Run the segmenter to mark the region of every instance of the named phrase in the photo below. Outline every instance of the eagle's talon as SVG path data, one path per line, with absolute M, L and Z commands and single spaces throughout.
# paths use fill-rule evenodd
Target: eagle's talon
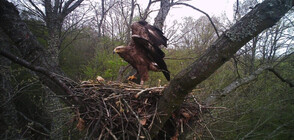
M 128 78 L 129 82 L 131 80 L 138 79 L 134 76 L 136 75 L 131 75 L 133 76 L 129 76 Z

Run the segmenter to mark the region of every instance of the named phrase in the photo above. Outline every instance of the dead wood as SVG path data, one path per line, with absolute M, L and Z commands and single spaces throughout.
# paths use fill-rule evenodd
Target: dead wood
M 77 129 L 81 131 L 86 131 L 89 137 L 96 138 L 100 137 L 106 139 L 117 139 L 132 138 L 130 139 L 140 138 L 151 139 L 149 132 L 150 129 L 155 126 L 154 121 L 160 117 L 165 115 L 167 115 L 157 111 L 158 100 L 161 95 L 162 97 L 162 91 L 164 87 L 141 88 L 143 86 L 132 83 L 123 83 L 110 81 L 103 83 L 86 81 L 76 87 L 72 87 L 72 90 L 75 94 L 84 104 L 81 108 L 77 107 L 75 108 L 76 112 Z M 195 104 L 193 99 L 186 98 L 187 100 L 179 110 L 174 113 L 172 118 L 177 130 L 181 130 L 189 120 L 196 119 L 200 112 L 199 109 L 199 105 Z M 171 133 L 170 136 L 176 135 L 175 133 Z M 165 129 L 163 132 L 167 132 Z

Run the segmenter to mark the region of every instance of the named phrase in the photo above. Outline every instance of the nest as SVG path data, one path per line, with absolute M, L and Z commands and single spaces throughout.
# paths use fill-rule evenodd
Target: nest
M 155 125 L 154 120 L 159 118 L 163 114 L 157 110 L 158 101 L 162 93 L 163 87 L 158 87 L 144 88 L 139 85 L 131 83 L 110 82 L 106 82 L 85 82 L 74 88 L 74 90 L 82 100 L 84 104 L 83 110 L 80 108 L 76 110 L 78 123 L 77 124 L 77 129 L 86 132 L 88 138 L 103 139 L 150 139 L 149 130 Z M 172 117 L 174 126 L 173 130 L 182 130 L 183 123 L 185 123 L 199 114 L 199 106 L 194 103 L 185 102 L 182 107 L 182 108 L 175 112 Z M 170 135 L 176 136 L 179 131 L 175 131 Z

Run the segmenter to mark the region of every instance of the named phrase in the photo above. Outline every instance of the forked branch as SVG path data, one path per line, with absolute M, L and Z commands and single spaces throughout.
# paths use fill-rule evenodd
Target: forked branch
M 153 123 L 157 124 L 157 127 L 152 127 L 151 132 L 152 137 L 155 137 L 168 119 L 169 119 L 173 112 L 181 106 L 185 98 L 191 90 L 195 88 L 198 84 L 205 80 L 226 62 L 232 58 L 235 53 L 243 46 L 254 37 L 266 29 L 273 26 L 277 22 L 293 7 L 293 0 L 265 0 L 253 9 L 222 35 L 204 52 L 202 56 L 185 69 L 178 73 L 170 83 L 169 86 L 164 89 L 163 94 L 159 101 L 158 110 L 160 112 L 162 112 L 169 115 L 160 117 L 160 120 L 157 120 Z M 272 14 L 268 14 L 269 11 Z
M 191 8 L 202 13 L 208 18 L 216 33 L 219 38 L 220 36 L 216 27 L 210 16 L 205 12 L 189 4 L 185 3 L 181 3 L 177 2 L 177 3 L 172 4 L 175 5 L 183 5 Z

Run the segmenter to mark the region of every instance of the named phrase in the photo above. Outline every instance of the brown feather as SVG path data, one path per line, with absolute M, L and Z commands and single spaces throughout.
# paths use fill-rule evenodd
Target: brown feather
M 164 37 L 162 31 L 161 31 L 155 27 L 150 25 L 147 22 L 143 21 L 139 21 L 141 22 L 136 22 L 132 24 L 131 29 L 132 27 L 132 38 L 128 46 L 119 46 L 114 49 L 114 51 L 120 55 L 120 57 L 121 57 L 136 69 L 138 74 L 141 76 L 141 81 L 147 81 L 149 76 L 148 77 L 148 72 L 149 70 L 154 71 L 162 71 L 168 81 L 170 78 L 169 72 L 165 63 L 163 59 L 165 54 L 164 53 L 158 46 L 162 45 L 166 46 L 167 39 Z

